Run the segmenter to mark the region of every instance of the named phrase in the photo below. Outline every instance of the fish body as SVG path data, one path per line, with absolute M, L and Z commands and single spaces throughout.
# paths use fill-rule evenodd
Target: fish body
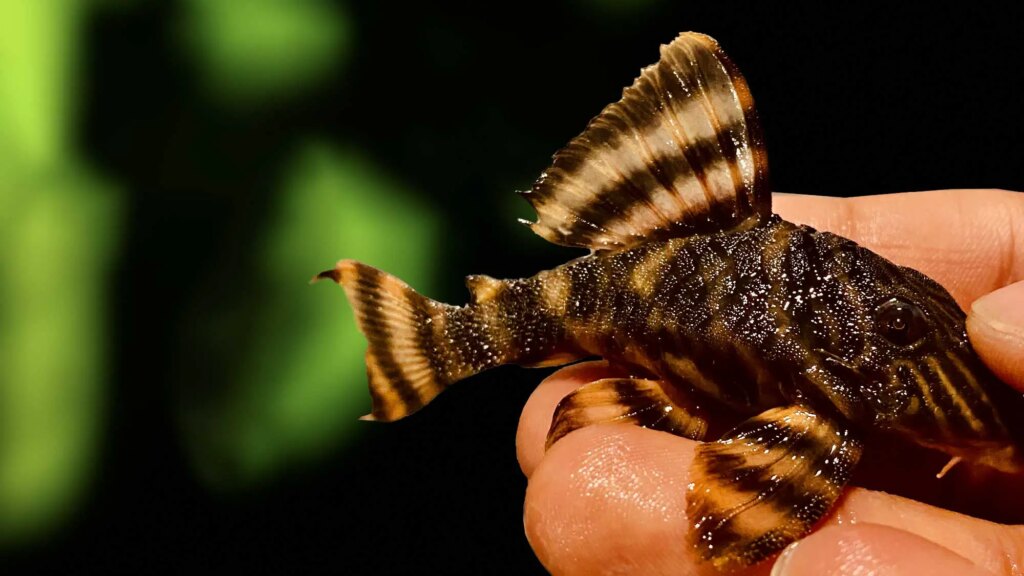
M 552 242 L 592 249 L 590 254 L 526 279 L 466 278 L 472 301 L 464 306 L 445 305 L 421 296 L 395 277 L 348 259 L 320 275 L 343 285 L 369 343 L 366 359 L 373 409 L 368 419 L 392 421 L 418 410 L 452 383 L 503 363 L 545 367 L 599 355 L 631 375 L 592 382 L 566 397 L 555 411 L 548 446 L 576 428 L 603 422 L 625 422 L 705 441 L 715 406 L 743 421 L 716 441 L 702 443 L 696 456 L 688 512 L 693 522 L 692 542 L 702 557 L 720 567 L 755 564 L 807 533 L 839 496 L 870 437 L 898 436 L 961 458 L 1009 472 L 1024 470 L 1024 397 L 996 379 L 977 358 L 966 336 L 964 313 L 945 289 L 919 272 L 895 264 L 843 237 L 788 222 L 771 213 L 766 160 L 750 93 L 739 72 L 711 38 L 687 32 L 662 49 L 662 57 L 561 152 L 526 197 L 539 214 L 531 229 Z

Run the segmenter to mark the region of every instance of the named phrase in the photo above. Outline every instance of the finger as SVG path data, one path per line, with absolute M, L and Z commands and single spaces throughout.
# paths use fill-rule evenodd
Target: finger
M 540 384 L 526 403 L 516 438 L 521 467 L 530 479 L 524 509 L 524 520 L 527 536 L 539 559 L 554 574 L 598 574 L 619 571 L 623 574 L 687 573 L 698 568 L 685 542 L 689 524 L 685 516 L 686 476 L 695 442 L 627 425 L 598 425 L 571 432 L 544 454 L 545 439 L 556 405 L 566 394 L 589 381 L 618 375 L 604 362 L 590 362 L 559 370 Z M 756 573 L 767 574 L 767 567 Z
M 625 376 L 621 369 L 610 367 L 608 363 L 603 361 L 581 363 L 563 368 L 542 382 L 527 401 L 521 416 L 517 432 L 516 446 L 518 459 L 523 472 L 528 478 L 543 456 L 545 449 L 545 442 L 552 420 L 555 408 L 560 400 L 577 388 L 589 382 L 603 378 Z
M 1020 390 L 1024 390 L 1024 282 L 1017 282 L 986 295 L 974 302 L 967 319 L 967 327 L 972 344 L 983 360 L 999 378 Z
M 864 524 L 845 526 L 830 526 L 820 530 L 786 549 L 775 564 L 770 576 L 857 576 L 865 574 L 884 574 L 894 576 L 915 576 L 921 574 L 940 576 L 968 576 L 992 574 L 945 547 L 906 531 L 880 525 Z
M 967 516 L 890 494 L 856 488 L 847 491 L 836 512 L 829 520 L 828 524 L 877 524 L 904 530 L 948 549 L 986 570 L 999 574 L 1016 574 L 1014 567 L 1024 565 L 1024 527 L 1003 525 Z
M 1007 284 L 1024 279 L 1024 252 L 1019 244 L 1024 237 L 1024 193 L 995 190 L 945 190 L 847 198 L 776 194 L 773 199 L 775 211 L 786 219 L 845 236 L 897 263 L 915 268 L 931 277 L 948 289 L 964 309 L 980 296 Z
M 623 574 L 686 573 L 708 569 L 698 563 L 685 542 L 690 523 L 686 515 L 685 495 L 695 442 L 662 433 L 624 425 L 598 425 L 575 431 L 554 445 L 539 461 L 533 460 L 523 517 L 529 541 L 543 564 L 555 574 L 585 574 L 616 572 Z M 1024 528 L 1010 527 L 975 519 L 891 495 L 853 488 L 840 502 L 830 522 L 870 522 L 904 529 L 947 548 L 981 566 L 996 572 L 1013 560 L 1024 566 Z M 558 398 L 554 388 L 573 389 L 558 373 L 540 385 L 527 407 L 520 428 L 520 454 L 543 454 L 543 440 Z M 760 566 L 753 573 L 764 573 L 766 567 Z
M 543 564 L 554 574 L 615 574 L 713 573 L 708 565 L 700 563 L 686 543 L 690 522 L 685 514 L 688 475 L 695 443 L 666 434 L 620 425 L 599 425 L 576 431 L 555 445 L 535 470 L 527 488 L 524 522 L 529 541 Z M 1010 567 L 1024 565 L 1024 530 L 971 518 L 887 494 L 852 488 L 829 519 L 829 523 L 874 523 L 899 528 L 948 549 L 983 568 L 999 574 L 1011 574 Z M 763 574 L 767 568 L 762 564 L 740 574 Z
M 524 509 L 524 525 L 529 542 L 545 567 L 555 576 L 606 574 L 626 575 L 716 573 L 712 566 L 699 564 L 686 539 L 690 524 L 685 515 L 687 474 L 692 458 L 694 442 L 662 433 L 624 425 L 596 425 L 572 432 L 553 446 L 530 477 Z M 767 574 L 767 567 L 761 566 L 755 571 L 743 571 L 738 574 Z

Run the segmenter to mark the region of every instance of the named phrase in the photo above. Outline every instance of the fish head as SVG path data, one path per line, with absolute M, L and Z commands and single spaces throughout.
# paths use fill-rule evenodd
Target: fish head
M 819 381 L 834 384 L 829 396 L 836 409 L 865 429 L 894 434 L 965 460 L 1009 472 L 1024 472 L 1024 396 L 991 373 L 972 347 L 966 332 L 966 315 L 946 289 L 920 272 L 895 264 L 867 250 L 861 249 L 859 273 L 847 275 L 851 284 L 843 289 L 847 297 L 845 348 L 823 344 L 817 350 Z

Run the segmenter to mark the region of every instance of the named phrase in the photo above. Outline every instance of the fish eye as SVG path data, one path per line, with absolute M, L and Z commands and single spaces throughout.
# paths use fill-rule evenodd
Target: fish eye
M 927 327 L 924 313 L 917 305 L 895 297 L 880 304 L 875 310 L 875 324 L 877 332 L 886 339 L 894 344 L 901 346 L 907 346 L 915 343 L 923 337 Z

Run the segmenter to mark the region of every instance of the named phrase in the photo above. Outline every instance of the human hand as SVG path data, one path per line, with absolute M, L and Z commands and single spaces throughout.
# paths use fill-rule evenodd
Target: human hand
M 565 436 L 545 454 L 543 445 L 558 400 L 584 383 L 617 374 L 602 361 L 564 368 L 541 383 L 525 406 L 518 430 L 517 449 L 521 467 L 529 479 L 524 512 L 526 535 L 542 563 L 554 574 L 715 574 L 713 567 L 702 564 L 686 543 L 689 527 L 685 499 L 695 441 L 627 425 L 589 426 Z M 774 208 L 783 218 L 846 236 L 899 264 L 916 268 L 945 286 L 965 309 L 969 309 L 968 331 L 977 353 L 1003 381 L 1024 391 L 1024 194 L 999 191 L 958 190 L 842 199 L 776 194 Z M 1020 574 L 1024 566 L 1024 526 L 998 524 L 878 491 L 852 487 L 819 528 L 790 548 L 776 562 L 777 574 Z M 1024 478 L 959 469 L 942 481 L 934 479 L 935 469 L 901 471 L 900 489 L 922 485 L 973 503 L 971 508 L 1020 523 L 1024 516 Z M 768 574 L 773 564 L 767 561 L 740 574 Z

